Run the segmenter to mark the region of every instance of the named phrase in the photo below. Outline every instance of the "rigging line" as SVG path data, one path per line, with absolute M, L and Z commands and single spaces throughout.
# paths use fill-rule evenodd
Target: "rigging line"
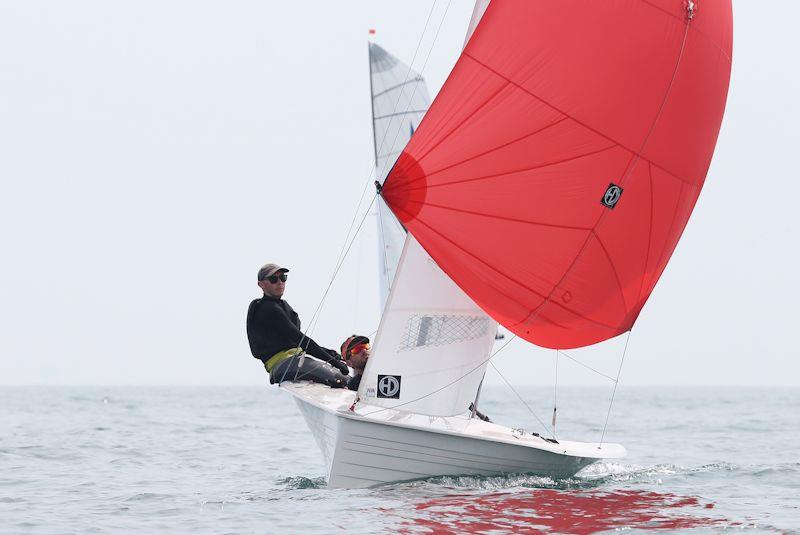
M 510 78 L 489 66 L 466 52 L 462 52 L 462 57 L 468 57 L 486 69 L 522 91 L 553 110 L 568 117 L 577 124 L 594 133 L 618 145 L 631 154 L 636 154 L 634 150 L 594 128 L 561 110 L 549 102 L 543 99 Z M 636 155 L 641 159 L 650 162 L 656 167 L 667 173 L 677 179 L 688 184 L 692 184 L 692 182 L 665 168 L 664 166 L 644 157 L 640 154 Z
M 627 166 L 625 171 L 619 181 L 619 185 L 622 186 L 631 174 L 636 164 L 640 158 L 646 161 L 650 161 L 641 156 L 661 116 L 674 84 L 684 55 L 685 47 L 691 21 L 687 21 L 685 30 L 670 82 L 666 89 L 658 111 L 640 147 L 638 152 L 631 151 L 633 155 Z M 535 308 L 523 321 L 515 325 L 532 321 L 548 303 L 555 304 L 552 298 L 556 290 L 572 271 L 587 248 L 593 235 L 599 240 L 597 236 L 596 231 L 600 226 L 608 212 L 604 211 L 598 218 L 593 227 L 592 233 L 588 234 L 586 239 L 571 263 L 563 273 L 559 281 L 552 288 L 549 294 L 540 305 Z M 532 96 L 546 103 L 545 101 L 522 88 Z M 483 64 L 476 59 L 477 63 Z M 582 125 L 588 128 L 591 130 L 587 125 Z M 620 144 L 621 148 L 625 146 Z M 511 79 L 507 79 L 511 83 Z M 558 111 L 556 107 L 552 107 Z M 673 222 L 675 215 L 673 214 Z
M 377 156 L 383 146 L 388 130 L 387 128 L 378 147 L 374 145 L 374 161 L 370 165 L 370 170 L 367 177 L 348 229 L 342 248 L 337 259 L 337 265 L 341 259 L 342 252 L 350 238 L 350 234 L 352 230 L 359 213 L 362 201 L 371 182 L 372 173 L 375 172 L 375 178 L 377 179 L 378 165 Z M 426 20 L 425 25 L 418 41 L 416 49 L 413 57 L 411 63 L 413 65 L 430 21 L 436 4 L 436 0 L 434 0 Z M 396 111 L 402 95 L 402 90 L 396 99 L 392 114 Z M 410 66 L 401 85 L 409 82 L 409 76 L 412 71 Z M 372 86 L 372 64 L 370 60 L 370 86 Z M 374 96 L 371 95 L 371 102 L 374 107 Z M 373 112 L 373 130 L 374 128 L 374 110 Z M 373 137 L 373 143 L 375 143 L 374 136 Z
M 527 224 L 544 227 L 568 230 L 585 231 L 592 231 L 593 229 L 589 227 L 582 227 L 528 220 L 496 214 L 477 212 L 477 211 L 448 206 L 430 202 L 425 202 L 408 199 L 407 202 L 454 212 L 500 220 L 516 223 Z
M 419 82 L 423 80 L 420 76 L 407 80 L 385 89 L 373 95 L 373 99 L 388 93 L 392 91 L 400 88 L 409 83 Z
M 334 273 L 313 315 L 308 329 L 304 332 L 298 345 L 302 349 L 302 343 L 308 337 L 306 333 L 312 333 L 315 326 L 319 311 L 323 305 L 337 274 L 347 255 L 355 239 L 375 200 L 374 195 L 351 240 L 350 235 L 359 212 L 365 194 L 370 183 L 372 170 L 368 176 L 357 205 L 342 248 L 337 259 L 336 266 Z M 409 79 L 413 64 L 416 58 L 428 26 L 436 4 L 436 0 L 434 0 L 431 7 L 413 57 L 405 78 L 404 83 Z M 379 147 L 375 148 L 375 156 L 380 152 L 387 135 L 388 129 L 384 133 Z M 396 110 L 403 93 L 402 89 L 395 102 L 393 114 Z M 377 159 L 371 167 L 376 173 L 377 179 Z M 372 68 L 370 63 L 370 84 L 372 81 Z M 345 247 L 349 239 L 351 243 Z M 438 36 L 439 31 L 437 30 L 436 36 Z M 437 40 L 435 36 L 434 43 Z M 440 23 L 439 29 L 442 27 Z M 431 55 L 429 51 L 428 57 Z M 427 65 L 427 57 L 425 63 Z M 409 101 L 409 108 L 411 103 Z
M 319 318 L 318 314 L 323 306 L 334 281 L 357 237 L 362 227 L 364 222 L 370 214 L 370 210 L 377 197 L 377 192 L 373 197 L 366 211 L 354 233 L 352 239 L 347 247 L 341 260 L 336 267 L 322 298 L 313 316 L 309 325 L 309 332 L 313 333 L 313 331 Z
M 448 0 L 446 8 L 435 34 L 426 58 L 420 71 L 420 75 L 423 74 L 433 49 L 437 40 L 444 21 L 449 10 L 452 0 Z M 419 84 L 415 84 L 411 96 L 409 97 L 409 101 L 407 109 L 409 108 L 414 97 Z M 392 152 L 401 128 L 399 126 L 389 151 Z M 385 171 L 388 163 L 388 158 L 381 169 L 381 177 Z
M 467 248 L 452 240 L 426 223 L 421 219 L 417 217 L 416 222 L 424 226 L 437 235 L 455 246 L 466 254 L 474 258 L 486 266 L 490 269 L 528 291 L 545 300 L 545 296 L 532 288 L 515 279 L 501 272 L 489 262 L 481 258 L 467 249 Z M 552 305 L 576 315 L 587 321 L 604 328 L 615 330 L 617 326 L 608 325 L 604 323 L 597 321 L 570 308 L 556 301 L 551 301 Z M 544 305 L 544 301 L 540 306 L 524 319 L 517 322 L 513 326 L 519 325 L 523 323 L 536 312 L 536 317 L 538 317 L 539 308 Z M 499 292 L 510 300 L 518 304 L 523 305 L 518 301 L 508 293 Z M 555 291 L 555 286 L 551 294 Z M 509 329 L 511 327 L 503 325 Z
M 610 381 L 615 382 L 616 380 L 612 377 L 597 370 L 591 367 L 572 356 L 560 349 L 560 354 L 565 356 L 574 362 L 595 373 L 610 380 Z
M 345 250 L 344 243 L 337 260 L 336 267 L 332 278 L 327 287 L 310 323 L 307 332 L 312 332 L 316 322 L 317 314 L 322 306 L 327 296 L 331 286 L 352 244 L 371 208 L 375 200 L 374 196 L 355 232 L 349 246 Z M 421 35 L 418 41 L 413 58 L 406 74 L 403 84 L 407 83 L 409 79 L 413 64 L 416 58 L 428 26 L 436 4 L 436 0 L 434 0 L 427 17 L 426 22 Z M 363 188 L 347 233 L 345 240 L 345 245 L 350 239 L 350 234 L 352 230 L 359 213 L 362 201 L 370 183 L 372 172 L 370 172 Z M 377 159 L 377 155 L 382 148 L 388 132 L 388 128 L 384 133 L 380 143 L 375 149 L 375 160 L 372 167 L 376 174 L 375 177 L 378 178 Z M 392 113 L 395 113 L 403 93 L 402 89 L 396 100 Z M 370 85 L 372 82 L 372 70 L 370 61 Z M 374 101 L 372 95 L 370 99 Z
M 429 172 L 425 174 L 425 179 L 458 166 L 484 156 L 503 149 L 511 145 L 536 135 L 556 125 L 569 119 L 565 116 L 533 131 L 511 140 L 481 152 L 468 157 L 462 160 L 449 164 L 434 171 Z M 409 183 L 419 179 L 419 178 L 409 180 Z
M 604 438 L 610 415 L 621 373 L 625 358 L 632 329 L 628 331 L 628 335 L 625 344 L 616 379 L 614 382 L 614 387 L 612 393 L 611 399 L 609 405 L 605 422 L 602 433 L 600 443 L 597 449 L 602 449 Z
M 302 347 L 302 342 L 308 337 L 307 333 L 313 333 L 313 329 L 321 309 L 328 295 L 332 285 L 351 248 L 357 237 L 359 232 L 362 227 L 364 222 L 369 214 L 369 211 L 374 203 L 377 193 L 373 197 L 366 211 L 354 233 L 352 239 L 343 254 L 340 261 L 337 264 L 324 293 L 313 315 L 308 327 L 301 338 L 300 343 L 297 345 L 302 349 L 306 349 Z
M 403 403 L 389 407 L 385 407 L 363 414 L 367 416 L 392 409 L 393 410 L 426 398 L 431 396 L 455 384 L 474 372 L 498 354 L 516 339 L 517 335 L 515 334 L 497 350 L 492 353 L 489 357 L 482 361 L 476 366 L 464 374 L 447 384 L 429 393 Z
M 604 254 L 608 265 L 610 267 L 617 285 L 617 289 L 622 301 L 623 306 L 625 310 L 625 317 L 629 315 L 631 310 L 628 305 L 623 285 L 620 278 L 619 273 L 611 255 L 602 240 L 600 235 L 597 232 L 596 228 L 592 228 L 591 232 L 594 236 L 597 243 Z
M 728 63 L 733 62 L 727 51 L 709 35 L 695 26 L 692 26 L 692 30 L 706 39 L 724 56 Z M 644 3 L 658 10 L 679 22 L 684 24 L 685 18 L 683 17 L 679 17 L 667 10 L 655 4 L 649 0 L 639 0 Z
M 555 438 L 554 429 L 550 430 L 548 429 L 547 425 L 543 422 L 511 384 L 494 364 L 490 362 L 495 371 L 499 374 L 506 384 L 523 404 L 545 430 L 545 432 L 550 432 Z
M 371 95 L 372 116 L 373 130 L 374 162 L 373 166 L 374 172 L 374 179 L 379 180 L 383 177 L 379 168 L 379 155 L 383 148 L 385 142 L 394 116 L 403 116 L 407 115 L 411 106 L 416 89 L 417 84 L 414 85 L 414 90 L 404 112 L 397 113 L 398 107 L 404 93 L 406 84 L 423 81 L 421 74 L 411 77 L 413 66 L 435 9 L 437 0 L 434 0 L 429 11 L 424 27 L 417 44 L 414 54 L 410 63 L 403 81 L 377 94 Z M 391 114 L 381 117 L 375 117 L 375 98 L 397 88 L 401 89 L 394 103 Z M 384 130 L 379 145 L 374 136 L 376 119 L 381 119 L 389 116 L 390 120 L 388 127 Z M 376 211 L 379 223 L 379 230 L 384 237 L 386 236 L 382 222 L 380 205 Z M 370 177 L 368 177 L 362 190 L 361 198 L 357 206 L 356 214 L 358 213 L 358 209 L 361 205 L 361 201 L 370 183 Z M 370 61 L 370 87 L 372 93 L 372 61 Z M 388 265 L 384 242 L 384 268 Z M 402 119 L 395 135 L 395 142 L 402 125 Z M 387 162 L 392 154 L 392 149 L 385 157 Z M 388 270 L 386 271 L 387 285 L 390 285 Z M 423 113 L 428 110 L 421 110 Z
M 554 391 L 553 414 L 552 421 L 552 425 L 554 438 L 558 439 L 555 434 L 557 414 L 557 404 L 558 370 L 558 365 L 560 353 L 560 349 L 556 349 L 555 360 L 555 368 Z
M 645 159 L 642 155 L 661 117 L 674 85 L 677 78 L 678 71 L 681 65 L 685 50 L 687 39 L 691 25 L 691 18 L 686 23 L 685 29 L 680 48 L 673 72 L 656 115 L 640 147 L 638 152 L 634 152 L 634 156 L 624 174 L 620 179 L 619 183 L 621 186 L 632 173 L 640 158 L 649 162 L 649 160 Z
M 433 0 L 430 11 L 429 11 L 422 34 L 421 34 L 404 80 L 402 84 L 403 86 L 409 81 L 412 69 L 429 24 L 437 2 L 437 0 Z M 387 136 L 389 128 L 387 127 L 383 134 L 383 136 L 375 151 L 376 157 L 375 165 L 376 179 L 380 178 L 377 159 L 377 154 L 380 154 Z M 397 97 L 392 113 L 393 115 L 397 110 L 397 108 L 404 92 L 404 87 L 403 87 Z M 415 83 L 414 88 L 406 110 L 410 107 L 417 85 Z M 422 80 L 422 72 L 424 72 L 424 65 L 418 77 Z M 370 61 L 370 82 L 372 78 L 372 70 Z M 373 130 L 375 117 L 373 113 Z M 425 65 L 428 63 L 426 57 Z M 435 44 L 436 38 L 433 39 Z M 399 133 L 400 127 L 397 128 Z M 395 145 L 393 141 L 392 147 Z M 374 99 L 373 104 L 374 107 Z
M 370 170 L 368 177 L 357 204 L 352 218 L 343 244 L 340 250 L 339 254 L 337 258 L 336 264 L 343 260 L 342 256 L 351 234 L 354 225 L 359 213 L 360 209 L 362 203 L 370 182 L 370 178 L 372 174 L 372 170 Z M 370 211 L 367 209 L 367 213 Z
M 378 241 L 382 251 L 381 251 L 383 259 L 383 276 L 386 280 L 386 287 L 390 289 L 391 281 L 389 275 L 389 263 L 387 253 L 387 247 L 386 240 L 387 234 L 384 228 L 382 209 L 380 203 L 377 206 L 376 214 L 377 216 L 380 234 L 383 239 Z
M 542 162 L 531 166 L 513 169 L 492 174 L 475 177 L 464 178 L 447 182 L 441 182 L 428 185 L 409 187 L 413 184 L 429 177 L 434 173 L 424 175 L 409 179 L 406 182 L 399 185 L 409 191 L 423 189 L 427 190 L 436 187 L 444 187 L 448 186 L 507 177 L 516 174 L 525 173 L 576 161 L 577 160 L 597 155 L 618 147 L 618 145 L 608 145 L 608 146 L 588 152 L 569 156 L 556 160 Z
M 647 267 L 649 263 L 652 243 L 653 239 L 654 201 L 654 192 L 652 170 L 652 164 L 648 162 L 649 206 L 649 215 L 648 238 L 647 246 L 644 258 L 645 260 L 645 271 L 647 271 Z M 640 282 L 640 288 L 637 294 L 636 302 L 641 302 L 641 298 L 645 285 L 645 276 L 643 275 Z M 671 229 L 672 223 L 670 226 L 670 231 Z

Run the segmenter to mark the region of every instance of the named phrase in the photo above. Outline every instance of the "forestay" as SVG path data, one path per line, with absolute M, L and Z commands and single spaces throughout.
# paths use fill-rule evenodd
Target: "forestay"
M 424 78 L 378 45 L 370 42 L 369 55 L 372 101 L 376 179 L 382 183 L 402 149 L 406 145 L 430 105 L 430 100 Z M 380 305 L 382 310 L 388 295 L 405 239 L 405 231 L 380 197 L 376 202 L 378 223 L 378 240 L 380 271 Z
M 370 404 L 385 407 L 402 406 L 403 411 L 440 416 L 450 416 L 465 412 L 473 400 L 483 376 L 496 333 L 497 326 L 430 258 L 410 234 L 406 240 L 398 271 L 359 390 L 359 396 Z

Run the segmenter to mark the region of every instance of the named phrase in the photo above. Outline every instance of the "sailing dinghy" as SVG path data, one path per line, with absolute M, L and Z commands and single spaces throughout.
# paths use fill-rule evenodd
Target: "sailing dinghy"
M 441 475 L 522 473 L 565 478 L 598 460 L 624 457 L 622 445 L 554 440 L 481 420 L 466 408 L 476 403 L 499 323 L 520 338 L 545 348 L 566 349 L 587 346 L 629 333 L 676 246 L 704 183 L 724 112 L 731 67 L 732 10 L 730 1 L 640 0 L 609 2 L 511 0 L 477 2 L 464 48 L 447 81 L 429 108 L 423 78 L 376 45 L 369 46 L 379 192 L 384 309 L 371 357 L 357 393 L 303 382 L 281 384 L 295 399 L 325 457 L 330 487 L 360 487 Z M 392 116 L 403 148 L 399 155 L 381 141 Z

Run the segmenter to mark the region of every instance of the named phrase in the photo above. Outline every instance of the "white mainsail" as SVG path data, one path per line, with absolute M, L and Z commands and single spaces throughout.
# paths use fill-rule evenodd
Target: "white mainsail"
M 376 179 L 382 184 L 398 156 L 409 140 L 430 105 L 430 99 L 424 78 L 375 43 L 369 43 L 369 53 Z M 406 232 L 380 197 L 376 200 L 378 229 L 380 305 L 382 310 L 388 296 L 402 250 Z

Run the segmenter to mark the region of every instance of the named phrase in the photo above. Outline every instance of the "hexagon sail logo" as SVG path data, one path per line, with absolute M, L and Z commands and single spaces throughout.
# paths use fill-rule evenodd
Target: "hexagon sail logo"
M 400 393 L 401 376 L 397 375 L 378 375 L 378 398 L 382 398 L 399 399 Z
M 610 183 L 601 200 L 601 204 L 605 206 L 610 209 L 613 209 L 620 199 L 623 189 L 619 186 L 615 184 Z

